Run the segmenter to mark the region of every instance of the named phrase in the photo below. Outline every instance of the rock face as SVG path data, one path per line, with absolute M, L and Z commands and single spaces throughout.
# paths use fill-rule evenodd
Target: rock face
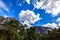
M 7 22 L 11 20 L 15 20 L 15 18 L 12 18 L 0 16 L 0 25 L 5 24 L 5 22 Z
M 36 29 L 37 27 L 37 32 L 44 35 L 44 34 L 48 34 L 48 31 L 51 31 L 53 29 L 49 27 L 37 26 Z
M 2 27 L 6 24 L 5 23 L 10 21 L 11 20 L 15 20 L 15 18 L 12 18 L 0 16 L 0 29 L 5 29 L 7 27 Z

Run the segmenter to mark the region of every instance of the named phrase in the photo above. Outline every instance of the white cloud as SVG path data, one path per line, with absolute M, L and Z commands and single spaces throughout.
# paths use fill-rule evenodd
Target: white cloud
M 58 26 L 60 27 L 60 16 L 56 21 L 58 22 Z
M 59 22 L 60 20 L 60 18 L 59 18 L 55 21 Z
M 30 4 L 30 0 L 24 0 L 29 4 Z
M 33 24 L 37 21 L 41 19 L 40 17 L 39 19 L 40 14 L 35 15 L 35 13 L 33 11 L 27 10 L 26 11 L 22 10 L 19 15 L 20 20 L 23 20 L 24 21 L 23 24 L 27 24 L 28 26 L 32 23 Z
M 0 0 L 0 10 L 2 10 L 2 9 L 7 11 L 8 13 L 9 11 L 9 10 L 6 5 L 5 5 L 3 1 Z
M 41 0 L 39 1 L 34 1 L 33 3 L 34 7 L 38 9 L 42 9 L 46 10 L 46 12 L 50 13 L 54 16 L 57 16 L 60 12 L 60 0 Z
M 28 27 L 25 28 L 30 28 L 31 26 L 28 21 L 22 22 L 23 26 L 25 23 Z
M 50 23 L 42 25 L 45 27 L 49 27 L 55 29 L 53 28 L 58 28 L 56 23 Z
M 4 15 L 3 14 L 4 18 L 8 17 L 10 16 Z
M 58 27 L 60 27 L 60 21 L 58 24 Z

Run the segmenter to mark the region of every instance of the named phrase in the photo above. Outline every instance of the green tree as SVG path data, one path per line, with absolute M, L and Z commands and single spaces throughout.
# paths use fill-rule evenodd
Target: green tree
M 30 27 L 32 28 L 28 29 L 28 39 L 31 40 L 40 40 L 40 34 L 37 32 L 36 27 Z
M 20 37 L 17 31 L 18 25 L 19 22 L 16 20 L 11 20 L 10 22 L 6 22 L 0 29 L 2 32 L 0 34 L 0 40 L 20 40 Z
M 25 28 L 20 29 L 20 33 L 19 31 L 20 37 L 21 39 L 19 40 L 27 40 L 27 32 Z
M 60 28 L 58 29 L 52 29 L 54 30 L 50 31 L 48 35 L 49 35 L 48 40 L 60 40 L 60 30 L 59 32 Z

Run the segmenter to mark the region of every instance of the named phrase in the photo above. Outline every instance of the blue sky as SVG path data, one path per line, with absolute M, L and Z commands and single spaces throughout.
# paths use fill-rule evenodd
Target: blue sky
M 55 25 L 58 25 L 59 24 L 60 25 L 59 23 L 60 23 L 60 19 L 59 18 L 60 18 L 60 12 L 59 11 L 60 10 L 60 6 L 58 6 L 58 3 L 60 5 L 60 3 L 59 3 L 60 2 L 59 0 L 57 1 L 54 0 L 53 1 L 52 0 L 50 1 L 48 0 L 46 1 L 46 0 L 41 0 L 39 1 L 39 0 L 35 0 L 33 1 L 33 0 L 28 0 L 26 1 L 26 0 L 0 0 L 0 16 L 4 16 L 4 17 L 13 17 L 16 18 L 17 20 L 22 21 L 20 20 L 21 16 L 19 17 L 20 12 L 22 14 L 21 11 L 23 10 L 24 11 L 30 10 L 28 11 L 28 14 L 31 11 L 34 12 L 34 15 L 37 17 L 36 15 L 39 14 L 39 18 L 42 18 L 40 20 L 38 20 L 33 23 L 29 21 L 30 23 L 28 23 L 29 25 L 33 25 L 33 26 L 42 26 L 43 25 L 49 24 L 49 25 L 55 24 Z M 52 6 L 52 3 L 53 3 L 53 6 Z M 24 20 L 24 22 L 27 20 Z M 50 2 L 52 2 L 51 4 Z M 57 22 L 56 20 L 58 20 Z M 55 3 L 55 2 L 57 2 Z M 57 7 L 55 8 L 55 7 Z M 54 11 L 54 10 L 56 10 Z M 58 2 L 59 1 L 59 2 Z M 50 3 L 50 4 L 49 3 Z M 57 6 L 56 5 L 57 5 Z M 23 19 L 22 20 L 23 20 Z M 23 23 L 23 22 L 22 22 Z

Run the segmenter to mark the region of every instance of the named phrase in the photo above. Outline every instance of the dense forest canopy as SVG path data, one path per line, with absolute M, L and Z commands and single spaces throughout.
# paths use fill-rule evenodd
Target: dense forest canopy
M 0 40 L 60 40 L 60 28 L 56 29 L 52 29 L 51 31 L 48 31 L 48 34 L 42 34 L 44 35 L 40 34 L 37 30 L 37 27 L 31 27 L 27 29 L 24 27 L 27 27 L 26 23 L 25 25 L 22 25 L 18 20 L 14 19 L 10 20 L 12 19 L 9 20 L 11 21 L 7 21 L 3 24 L 0 24 Z M 42 32 L 43 32 L 43 31 L 42 30 Z

